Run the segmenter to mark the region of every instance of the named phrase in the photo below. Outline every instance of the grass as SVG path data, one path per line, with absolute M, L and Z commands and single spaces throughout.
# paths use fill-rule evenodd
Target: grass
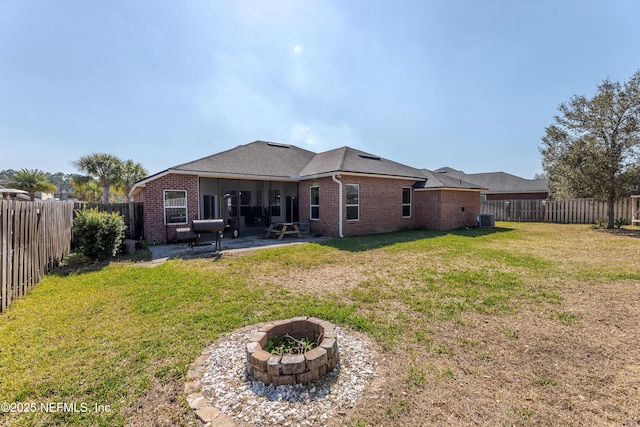
M 78 425 L 121 426 L 127 424 L 126 412 L 153 384 L 184 380 L 188 367 L 207 344 L 242 326 L 264 321 L 304 315 L 315 316 L 368 333 L 387 352 L 413 345 L 421 346 L 442 357 L 451 357 L 456 350 L 445 344 L 433 343 L 430 327 L 442 322 L 464 323 L 465 312 L 504 317 L 526 307 L 563 304 L 557 285 L 567 276 L 581 279 L 588 285 L 616 278 L 623 280 L 638 280 L 637 272 L 614 259 L 603 262 L 594 251 L 621 243 L 613 235 L 598 235 L 596 241 L 584 246 L 578 241 L 587 233 L 598 233 L 586 227 L 501 223 L 497 229 L 478 229 L 443 232 L 414 231 L 333 240 L 326 243 L 267 249 L 240 257 L 225 257 L 215 262 L 209 259 L 173 260 L 151 269 L 125 262 L 88 266 L 77 260 L 45 277 L 27 296 L 15 302 L 0 318 L 0 402 L 78 402 L 92 409 L 86 412 L 42 412 L 0 415 L 1 425 Z M 336 281 L 336 286 L 322 292 L 291 290 L 286 279 L 293 277 L 327 282 Z M 427 379 L 421 367 L 410 366 L 405 383 L 421 387 Z M 570 325 L 577 321 L 577 316 L 557 310 L 557 320 Z M 346 273 L 344 280 L 326 273 L 318 279 L 317 272 L 326 267 Z M 388 417 L 395 418 L 408 409 L 404 403 L 388 408 Z M 436 374 L 437 380 L 455 379 L 455 373 L 447 367 Z M 477 345 L 473 340 L 458 338 L 460 347 L 467 350 Z M 505 336 L 516 341 L 517 331 L 504 327 Z M 539 385 L 556 385 L 542 377 L 535 380 Z M 492 358 L 484 351 L 477 356 L 485 361 Z M 96 404 L 110 411 L 93 412 Z

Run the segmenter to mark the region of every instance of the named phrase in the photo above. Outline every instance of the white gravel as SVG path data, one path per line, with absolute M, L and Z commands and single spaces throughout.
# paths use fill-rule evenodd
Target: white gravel
M 257 326 L 249 329 L 245 328 L 217 341 L 209 347 L 210 355 L 207 360 L 202 380 L 202 393 L 207 398 L 209 403 L 233 418 L 255 426 L 323 426 L 330 417 L 353 406 L 368 384 L 376 375 L 374 357 L 374 352 L 363 338 L 356 332 L 337 327 L 340 366 L 321 380 L 311 385 L 280 386 L 266 385 L 248 378 L 246 371 L 247 360 L 245 346 L 249 337 L 259 330 Z

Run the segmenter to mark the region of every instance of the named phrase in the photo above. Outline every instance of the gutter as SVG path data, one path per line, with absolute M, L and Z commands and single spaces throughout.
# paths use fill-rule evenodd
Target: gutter
M 343 189 L 341 181 L 340 181 L 336 178 L 336 174 L 332 174 L 331 176 L 332 180 L 338 184 L 339 186 L 339 237 L 343 239 L 343 213 L 342 215 L 343 209 Z

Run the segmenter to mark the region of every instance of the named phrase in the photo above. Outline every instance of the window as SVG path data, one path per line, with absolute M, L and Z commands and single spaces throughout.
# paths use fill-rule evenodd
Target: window
M 319 186 L 311 186 L 310 189 L 310 220 L 319 220 Z
M 164 197 L 165 224 L 187 224 L 187 195 L 186 191 L 180 190 L 164 190 Z
M 402 216 L 406 218 L 411 216 L 411 189 L 412 188 L 406 187 L 402 189 Z
M 346 203 L 347 207 L 347 220 L 359 220 L 359 184 L 346 184 L 346 193 L 347 199 Z
M 251 205 L 252 197 L 252 192 L 247 190 L 242 190 L 240 193 L 240 205 L 243 206 L 249 206 Z
M 281 213 L 280 209 L 281 198 L 279 189 L 274 189 L 276 190 L 269 190 L 269 203 L 271 210 L 270 214 L 272 215 L 270 216 L 280 216 Z

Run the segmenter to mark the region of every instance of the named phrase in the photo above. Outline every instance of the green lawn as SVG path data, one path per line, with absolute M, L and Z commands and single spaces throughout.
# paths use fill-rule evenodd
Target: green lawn
M 61 269 L 46 276 L 27 296 L 15 302 L 0 317 L 0 403 L 39 405 L 36 413 L 0 413 L 0 425 L 125 425 L 125 410 L 132 405 L 154 384 L 184 379 L 188 367 L 209 343 L 239 327 L 263 321 L 304 315 L 315 316 L 368 333 L 387 352 L 419 345 L 434 347 L 428 336 L 429 325 L 439 322 L 463 322 L 464 313 L 480 313 L 501 317 L 538 304 L 558 306 L 558 321 L 569 321 L 562 314 L 560 289 L 564 280 L 600 281 L 620 278 L 640 280 L 640 274 L 621 260 L 602 262 L 588 250 L 598 244 L 622 254 L 628 244 L 637 244 L 637 239 L 624 240 L 580 226 L 502 223 L 495 229 L 462 230 L 449 233 L 414 231 L 328 241 L 323 244 L 309 244 L 262 250 L 242 256 L 219 259 L 172 260 L 151 269 L 124 262 L 98 266 Z M 74 402 L 78 410 L 42 410 L 41 403 Z M 333 285 L 322 289 L 323 282 Z M 287 286 L 294 279 L 297 286 Z

